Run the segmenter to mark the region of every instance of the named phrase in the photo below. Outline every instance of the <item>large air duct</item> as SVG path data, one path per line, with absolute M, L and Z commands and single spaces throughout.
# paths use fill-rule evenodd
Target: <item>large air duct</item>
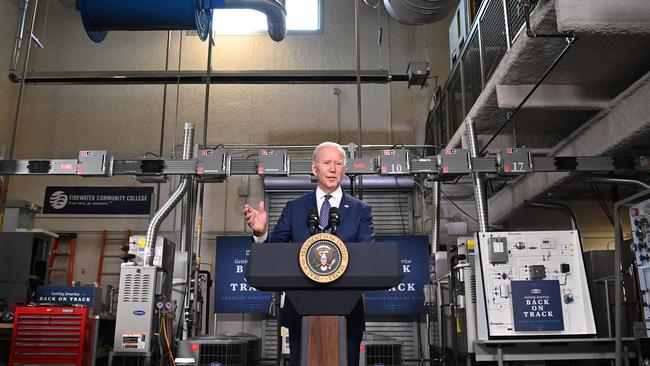
M 397 21 L 404 24 L 427 24 L 436 22 L 443 19 L 457 8 L 459 0 L 384 0 L 384 4 L 389 14 Z
M 261 11 L 268 17 L 268 31 L 271 38 L 276 41 L 281 41 L 286 36 L 286 11 L 282 2 L 278 0 L 76 0 L 76 7 L 80 12 L 85 29 L 91 39 L 95 42 L 102 42 L 109 31 L 191 30 L 197 30 L 200 39 L 205 40 L 211 27 L 213 9 L 251 9 Z

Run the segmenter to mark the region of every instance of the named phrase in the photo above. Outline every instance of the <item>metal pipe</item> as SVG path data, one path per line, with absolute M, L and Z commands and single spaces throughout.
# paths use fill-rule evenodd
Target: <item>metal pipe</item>
M 189 178 L 186 176 L 181 179 L 179 186 L 166 203 L 159 209 L 151 220 L 147 230 L 147 236 L 144 254 L 145 258 L 146 258 L 145 265 L 152 266 L 155 252 L 155 244 L 160 226 L 164 220 L 186 193 L 190 183 Z M 188 160 L 192 158 L 192 148 L 194 137 L 194 125 L 190 123 L 185 123 L 185 129 L 183 151 L 183 159 Z
M 431 219 L 432 223 L 432 235 L 431 252 L 433 255 L 437 251 L 439 246 L 440 228 L 440 182 L 434 181 L 432 184 L 432 215 Z
M 122 70 L 120 71 L 67 71 L 45 72 L 31 72 L 25 79 L 27 84 L 53 84 L 122 85 L 187 84 L 205 84 L 205 70 L 166 71 L 160 70 L 138 71 Z M 238 70 L 234 71 L 212 71 L 210 83 L 217 84 L 352 84 L 357 82 L 357 76 L 355 70 L 269 70 L 265 71 L 251 70 Z M 361 83 L 384 84 L 394 82 L 408 82 L 408 74 L 390 74 L 385 70 L 361 70 Z M 17 76 L 11 81 L 19 82 L 24 78 Z
M 474 192 L 477 209 L 477 218 L 479 225 L 479 230 L 486 233 L 489 229 L 487 206 L 487 198 L 485 194 L 485 188 L 484 173 L 472 173 L 472 177 L 474 185 Z M 478 143 L 475 127 L 473 120 L 470 118 L 465 122 L 467 138 L 469 144 L 471 157 L 476 158 L 479 156 Z
M 15 154 L 15 150 L 19 127 L 20 118 L 22 110 L 23 99 L 25 86 L 25 82 L 21 80 L 17 99 L 13 129 L 9 150 L 5 158 L 9 160 L 13 159 Z M 27 46 L 26 55 L 23 64 L 22 79 L 24 80 L 27 70 L 30 57 L 32 43 L 33 39 L 31 36 L 34 30 L 38 6 L 38 0 L 34 0 L 33 11 L 30 27 L 30 35 Z M 0 181 L 1 184 L 0 189 L 0 227 L 1 229 L 4 219 L 4 213 L 5 205 L 11 181 L 11 177 L 6 177 L 5 181 Z
M 641 190 L 650 190 L 650 185 L 646 183 L 639 180 L 622 178 L 598 177 L 588 177 L 587 182 L 591 183 L 595 183 L 615 185 L 625 185 L 635 187 Z
M 163 88 L 163 93 L 161 123 L 161 127 L 159 147 L 159 157 L 163 158 L 164 139 L 165 131 L 166 115 L 167 89 L 167 84 L 165 84 Z M 168 31 L 167 36 L 166 52 L 165 61 L 165 71 L 169 71 L 169 52 L 171 47 L 171 43 L 172 31 Z M 160 208 L 161 185 L 159 182 L 156 187 L 156 210 Z
M 363 153 L 362 134 L 362 113 L 361 82 L 361 52 L 360 45 L 361 47 L 360 36 L 360 7 L 359 0 L 354 0 L 354 9 L 355 31 L 355 43 L 356 65 L 356 82 L 357 104 L 358 132 L 358 157 L 362 158 Z M 358 198 L 363 199 L 363 177 L 359 174 L 358 181 Z
M 19 20 L 17 30 L 16 38 L 11 61 L 10 66 L 10 71 L 9 78 L 14 81 L 16 77 L 16 72 L 19 56 L 23 38 L 24 30 L 29 2 L 29 0 L 23 0 L 19 12 Z
M 572 209 L 568 206 L 560 203 L 554 203 L 546 202 L 542 203 L 534 202 L 527 202 L 528 206 L 537 208 L 550 209 L 558 209 L 564 211 L 569 214 L 571 223 L 572 230 L 578 230 L 577 218 L 575 214 Z
M 621 280 L 622 282 L 621 264 L 623 245 L 622 229 L 619 214 L 619 210 L 620 206 L 616 203 L 614 209 L 615 231 L 615 286 L 614 284 L 615 292 L 615 366 L 621 366 L 622 334 L 622 291 Z
M 282 2 L 275 0 L 225 0 L 225 8 L 236 8 L 257 10 L 263 13 L 267 16 L 267 23 L 269 36 L 276 42 L 282 41 L 285 37 L 287 32 L 286 21 L 286 10 Z

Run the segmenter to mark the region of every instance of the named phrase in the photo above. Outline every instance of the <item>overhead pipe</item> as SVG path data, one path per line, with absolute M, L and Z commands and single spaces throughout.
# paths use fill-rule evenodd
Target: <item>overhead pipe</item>
M 23 37 L 27 14 L 28 12 L 29 0 L 22 0 L 19 12 L 19 20 L 17 29 L 16 38 L 11 61 L 10 66 L 10 72 L 9 77 L 12 81 L 16 82 L 16 73 L 19 56 L 22 45 Z
M 458 7 L 459 0 L 384 0 L 384 4 L 387 11 L 392 17 L 400 23 L 409 25 L 422 24 L 430 24 L 444 19 Z
M 274 0 L 211 0 L 212 8 L 235 9 L 248 9 L 260 11 L 267 16 L 267 24 L 269 36 L 276 42 L 282 41 L 286 35 L 287 30 L 286 25 L 286 10 L 284 5 L 284 1 Z
M 600 177 L 589 177 L 586 182 L 593 183 L 615 185 L 624 185 L 628 186 L 635 187 L 640 190 L 650 190 L 650 185 L 646 183 L 639 180 L 622 178 Z
M 578 230 L 577 218 L 573 210 L 567 205 L 559 203 L 551 202 L 527 202 L 527 205 L 534 208 L 551 209 L 561 210 L 567 213 L 570 217 L 571 229 L 574 230 Z
M 85 30 L 92 41 L 99 43 L 105 39 L 109 31 L 196 30 L 202 41 L 207 39 L 212 26 L 212 9 L 252 9 L 264 13 L 267 17 L 269 35 L 275 41 L 282 41 L 286 34 L 286 11 L 283 3 L 277 0 L 158 0 L 154 1 L 144 0 L 76 0 L 76 8 L 80 13 Z
M 146 244 L 144 252 L 145 259 L 145 264 L 149 266 L 153 266 L 153 262 L 155 251 L 155 245 L 160 226 L 164 220 L 179 202 L 187 192 L 191 182 L 189 176 L 184 176 L 175 192 L 171 196 L 167 202 L 159 209 L 151 220 L 147 230 Z M 194 135 L 194 125 L 191 123 L 186 123 L 184 127 L 183 160 L 188 160 L 192 159 Z

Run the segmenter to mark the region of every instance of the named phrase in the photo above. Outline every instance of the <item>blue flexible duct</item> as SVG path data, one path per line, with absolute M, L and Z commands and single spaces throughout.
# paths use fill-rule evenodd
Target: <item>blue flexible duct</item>
M 126 30 L 130 31 L 173 30 L 196 30 L 203 41 L 207 38 L 211 25 L 213 9 L 232 8 L 247 8 L 261 11 L 267 15 L 269 26 L 269 33 L 272 39 L 276 41 L 282 40 L 286 34 L 286 13 L 283 3 L 277 0 L 76 0 L 76 8 L 80 12 L 85 29 L 91 39 L 95 42 L 102 42 L 109 31 Z

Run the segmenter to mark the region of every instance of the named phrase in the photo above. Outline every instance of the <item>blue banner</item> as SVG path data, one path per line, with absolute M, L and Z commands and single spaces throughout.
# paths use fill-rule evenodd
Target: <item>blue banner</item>
M 271 301 L 271 293 L 258 291 L 249 285 L 244 277 L 244 273 L 248 262 L 252 240 L 252 236 L 221 236 L 216 239 L 216 263 L 214 287 L 215 291 L 214 311 L 218 313 L 263 313 L 268 312 Z
M 153 187 L 46 187 L 43 208 L 43 214 L 107 214 L 130 215 L 149 215 L 151 211 L 151 205 L 153 193 Z
M 399 285 L 392 289 L 384 291 L 369 291 L 365 293 L 364 300 L 366 314 L 375 315 L 400 315 L 425 313 L 423 286 L 429 281 L 429 245 L 427 236 L 415 235 L 406 236 L 376 236 L 376 241 L 383 242 L 396 242 L 398 247 L 401 262 L 404 273 L 404 277 Z
M 562 303 L 559 281 L 555 280 L 545 280 L 541 281 L 511 281 L 512 291 L 513 311 L 515 331 L 559 331 L 564 330 Z
M 62 305 L 84 305 L 90 307 L 96 307 L 98 308 L 101 301 L 99 293 L 99 288 L 92 286 L 49 286 L 45 285 L 37 287 L 36 298 L 35 302 L 40 303 L 54 303 Z
M 428 236 L 376 236 L 377 241 L 397 243 L 405 276 L 400 284 L 391 290 L 365 292 L 365 306 L 367 314 L 382 315 L 416 314 L 425 312 L 423 286 L 428 282 L 429 274 L 429 259 Z M 258 291 L 249 286 L 244 276 L 252 241 L 251 236 L 217 236 L 214 310 L 219 313 L 260 313 L 267 312 L 271 301 L 271 293 Z

